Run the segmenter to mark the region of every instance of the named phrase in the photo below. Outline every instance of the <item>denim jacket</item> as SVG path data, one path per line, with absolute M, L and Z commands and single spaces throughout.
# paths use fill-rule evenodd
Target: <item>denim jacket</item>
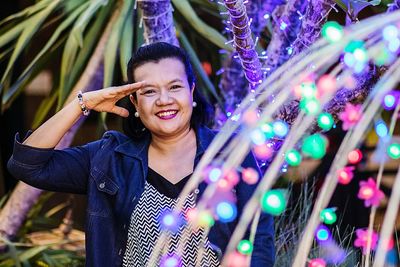
M 88 196 L 88 204 L 85 230 L 86 234 L 86 266 L 121 266 L 127 242 L 128 230 L 131 215 L 144 189 L 148 168 L 148 149 L 151 138 L 149 134 L 145 140 L 136 141 L 117 131 L 107 131 L 101 139 L 82 146 L 74 147 L 61 150 L 36 148 L 22 144 L 18 133 L 16 134 L 13 154 L 7 165 L 10 172 L 16 178 L 21 180 L 30 185 L 44 190 L 84 194 Z M 274 248 L 274 239 L 273 218 L 266 214 L 262 213 L 258 224 L 251 261 L 251 266 L 273 266 L 275 253 Z M 216 251 L 223 254 L 238 220 L 230 223 L 222 223 L 217 221 L 210 230 L 208 238 Z M 208 128 L 201 127 L 196 130 L 197 148 L 194 165 L 195 167 L 216 134 Z M 244 206 L 257 185 L 249 185 L 241 181 L 235 186 L 239 219 Z M 251 152 L 242 163 L 242 167 L 251 167 L 258 169 L 257 164 Z M 206 184 L 202 182 L 199 186 L 199 197 L 204 192 Z

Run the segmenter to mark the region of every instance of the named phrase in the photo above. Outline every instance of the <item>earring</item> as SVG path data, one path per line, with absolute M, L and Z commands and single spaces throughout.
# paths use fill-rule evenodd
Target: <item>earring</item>
M 197 102 L 193 101 L 192 104 L 193 107 L 196 107 L 197 106 Z
M 139 113 L 136 111 L 134 114 L 134 115 L 137 119 L 139 117 Z

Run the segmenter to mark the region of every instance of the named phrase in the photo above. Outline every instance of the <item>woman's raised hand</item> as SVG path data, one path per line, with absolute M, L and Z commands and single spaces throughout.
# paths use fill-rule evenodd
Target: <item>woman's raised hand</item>
M 114 113 L 123 117 L 128 117 L 129 113 L 127 109 L 117 106 L 116 107 L 116 102 L 122 98 L 137 91 L 147 85 L 145 81 L 140 81 L 142 82 L 138 82 L 121 86 L 111 87 L 98 90 L 94 91 L 87 92 L 83 94 L 83 100 L 85 105 L 87 109 L 96 111 L 101 112 L 105 112 Z

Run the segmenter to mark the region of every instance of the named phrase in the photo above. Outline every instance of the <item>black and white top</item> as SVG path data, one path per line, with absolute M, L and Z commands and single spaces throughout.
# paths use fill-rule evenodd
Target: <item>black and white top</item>
M 148 175 L 144 190 L 131 216 L 131 220 L 128 232 L 128 240 L 125 254 L 123 260 L 123 266 L 147 266 L 152 252 L 161 233 L 159 219 L 160 214 L 167 209 L 173 210 L 179 200 L 178 197 L 184 186 L 190 177 L 190 175 L 184 178 L 176 184 L 173 184 L 156 172 L 149 168 Z M 211 249 L 211 245 L 202 227 L 195 231 L 191 230 L 190 227 L 183 225 L 175 234 L 171 234 L 168 248 L 163 248 L 169 254 L 176 253 L 181 257 L 183 266 L 220 266 L 217 254 Z M 189 196 L 184 205 L 184 210 L 190 209 L 195 207 L 196 194 L 192 192 Z M 189 240 L 183 249 L 183 253 L 178 253 L 178 248 L 183 240 Z

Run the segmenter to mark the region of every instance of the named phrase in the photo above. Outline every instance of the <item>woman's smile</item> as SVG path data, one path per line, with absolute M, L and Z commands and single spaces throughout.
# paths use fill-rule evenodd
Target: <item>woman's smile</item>
M 170 110 L 163 110 L 156 113 L 156 117 L 157 115 L 160 119 L 164 120 L 167 120 L 175 118 L 178 112 L 178 110 L 168 109 Z

